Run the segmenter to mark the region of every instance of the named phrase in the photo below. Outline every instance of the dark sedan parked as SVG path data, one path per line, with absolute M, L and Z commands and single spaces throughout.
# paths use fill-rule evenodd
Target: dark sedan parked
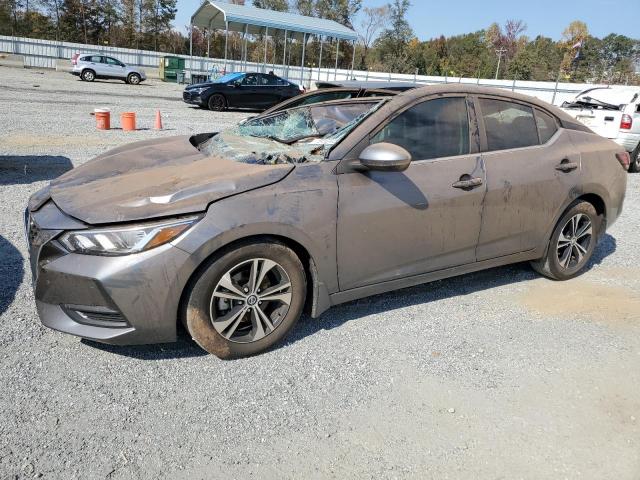
M 300 94 L 302 90 L 299 86 L 272 74 L 252 73 L 230 73 L 218 79 L 209 82 L 187 86 L 183 93 L 183 100 L 187 103 L 217 111 L 221 111 L 230 108 L 266 109 Z

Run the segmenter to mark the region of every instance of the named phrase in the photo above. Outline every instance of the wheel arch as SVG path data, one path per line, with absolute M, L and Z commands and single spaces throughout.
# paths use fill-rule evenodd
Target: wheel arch
M 213 91 L 212 93 L 207 96 L 206 102 L 207 104 L 207 108 L 209 108 L 209 103 L 210 99 L 216 95 L 217 95 L 223 98 L 225 103 L 225 108 L 229 108 L 229 106 L 230 106 L 228 97 L 223 93 L 219 91 Z
M 331 306 L 327 288 L 318 275 L 316 263 L 308 248 L 297 240 L 285 235 L 274 233 L 264 233 L 262 234 L 254 234 L 236 238 L 215 249 L 199 260 L 197 265 L 190 275 L 181 292 L 176 319 L 178 324 L 182 323 L 188 295 L 193 285 L 211 260 L 241 246 L 261 241 L 267 241 L 280 243 L 290 248 L 296 255 L 302 263 L 307 281 L 307 288 L 304 311 L 310 314 L 312 318 L 317 318 Z
M 593 205 L 597 214 L 602 216 L 604 228 L 601 228 L 600 235 L 604 234 L 606 229 L 607 215 L 607 204 L 602 195 L 591 190 L 589 193 L 582 193 L 577 196 L 570 196 L 557 213 L 545 237 L 546 241 L 542 250 L 542 256 L 546 255 L 548 250 L 551 237 L 559 221 L 572 206 L 578 202 L 585 201 Z

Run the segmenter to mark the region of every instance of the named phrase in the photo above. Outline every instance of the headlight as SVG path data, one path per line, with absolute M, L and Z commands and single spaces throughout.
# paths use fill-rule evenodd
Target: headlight
M 200 95 L 210 87 L 203 87 L 201 88 L 197 88 L 189 90 L 190 93 L 195 93 L 199 95 Z
M 167 243 L 177 238 L 197 222 L 200 217 L 192 217 L 183 219 L 119 228 L 109 228 L 66 232 L 59 240 L 68 251 L 75 253 L 113 256 L 130 254 L 148 250 Z

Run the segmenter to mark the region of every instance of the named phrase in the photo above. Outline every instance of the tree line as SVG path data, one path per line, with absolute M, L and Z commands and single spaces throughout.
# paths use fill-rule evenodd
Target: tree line
M 587 24 L 578 20 L 567 26 L 558 40 L 539 35 L 532 38 L 527 35 L 527 25 L 521 20 L 509 20 L 504 25 L 492 24 L 479 31 L 447 37 L 443 35 L 422 41 L 417 38 L 407 19 L 411 0 L 395 0 L 383 7 L 363 7 L 362 0 L 253 0 L 253 6 L 281 11 L 287 11 L 334 20 L 355 30 L 360 35 L 355 47 L 355 68 L 363 70 L 457 77 L 495 78 L 524 80 L 623 83 L 640 84 L 640 76 L 636 73 L 640 59 L 640 40 L 613 33 L 601 38 L 590 35 Z M 0 0 L 0 34 L 189 54 L 190 27 L 172 28 L 176 12 L 176 0 Z M 224 54 L 224 32 L 193 28 L 193 55 L 221 58 Z M 282 35 L 266 39 L 270 63 L 282 63 L 284 39 Z M 317 67 L 320 54 L 319 38 L 310 37 L 305 48 L 305 67 Z M 258 35 L 248 39 L 248 60 L 263 61 L 265 39 Z M 339 68 L 350 68 L 354 46 L 342 42 L 337 60 Z M 325 40 L 322 67 L 335 66 L 336 40 Z M 302 62 L 302 46 L 300 41 L 289 41 L 287 63 L 298 65 Z M 229 36 L 230 58 L 240 59 L 243 40 L 238 32 Z M 242 4 L 244 0 L 232 0 Z

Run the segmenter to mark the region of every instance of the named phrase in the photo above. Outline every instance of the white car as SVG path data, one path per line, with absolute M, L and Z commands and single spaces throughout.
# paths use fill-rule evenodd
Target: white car
M 635 87 L 622 87 L 616 88 L 598 87 L 586 90 L 578 94 L 573 101 L 564 103 L 561 109 L 587 126 L 597 134 L 613 140 L 622 146 L 631 155 L 630 172 L 640 172 L 640 87 Z
M 146 79 L 146 74 L 142 69 L 135 67 L 129 66 L 114 58 L 105 55 L 92 53 L 87 54 L 77 53 L 72 56 L 72 74 L 78 76 L 85 81 L 91 82 L 97 79 L 115 79 L 122 80 L 130 84 L 137 85 Z

